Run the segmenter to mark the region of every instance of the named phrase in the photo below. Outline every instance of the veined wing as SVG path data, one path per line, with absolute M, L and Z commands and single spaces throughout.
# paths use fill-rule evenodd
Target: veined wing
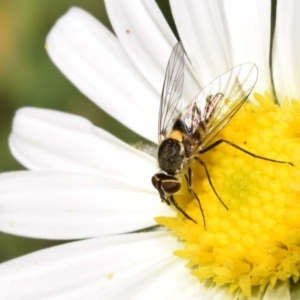
M 158 139 L 159 143 L 166 138 L 171 131 L 175 120 L 179 116 L 181 108 L 183 88 L 184 74 L 184 50 L 181 42 L 179 41 L 173 49 L 169 59 L 167 67 L 162 91 L 160 107 L 159 114 L 158 135 Z
M 186 132 L 190 135 L 192 135 L 198 130 L 200 137 L 200 146 L 196 149 L 194 154 L 198 151 L 206 147 L 212 140 L 230 120 L 236 113 L 247 99 L 254 87 L 256 83 L 258 75 L 258 71 L 256 65 L 252 63 L 245 63 L 234 68 L 217 78 L 202 90 L 192 102 L 183 112 L 180 117 L 182 122 L 186 128 Z

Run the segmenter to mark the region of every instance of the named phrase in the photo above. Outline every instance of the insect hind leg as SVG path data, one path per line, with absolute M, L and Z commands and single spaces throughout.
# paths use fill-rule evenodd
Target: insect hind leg
M 199 154 L 202 154 L 214 148 L 220 144 L 223 143 L 225 143 L 247 154 L 251 156 L 256 158 L 261 159 L 268 161 L 277 163 L 288 164 L 292 166 L 294 166 L 294 164 L 290 162 L 283 161 L 271 159 L 257 155 L 251 152 L 246 150 L 231 142 L 224 139 L 220 139 L 215 142 L 207 147 L 199 151 Z

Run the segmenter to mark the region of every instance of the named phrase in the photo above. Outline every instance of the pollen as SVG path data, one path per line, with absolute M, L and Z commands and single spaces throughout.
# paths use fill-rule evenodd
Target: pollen
M 178 212 L 176 218 L 158 217 L 156 221 L 170 229 L 175 237 L 183 241 L 184 248 L 176 250 L 174 254 L 185 260 L 193 275 L 199 278 L 200 282 L 211 279 L 217 286 L 226 285 L 229 293 L 237 293 L 240 298 L 250 298 L 255 289 L 262 293 L 267 289 L 272 289 L 277 282 L 289 280 L 297 282 L 300 276 L 300 102 L 287 99 L 281 107 L 274 104 L 267 93 L 263 95 L 254 94 L 258 104 L 246 103 L 218 135 L 214 140 L 225 139 L 254 155 L 250 155 L 224 142 L 199 156 L 206 165 L 215 193 L 202 166 L 196 160 L 192 162 L 193 180 L 193 189 L 200 200 L 206 222 L 205 229 L 202 215 L 198 204 L 183 182 L 180 192 L 173 196 L 187 214 L 197 221 L 197 225 Z M 217 198 L 216 193 L 228 208 L 228 211 Z

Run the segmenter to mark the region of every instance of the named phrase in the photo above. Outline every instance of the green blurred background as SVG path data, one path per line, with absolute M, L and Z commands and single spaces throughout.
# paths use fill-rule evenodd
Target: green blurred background
M 73 113 L 86 117 L 96 125 L 106 129 L 127 142 L 137 142 L 140 138 L 124 128 L 98 108 L 76 89 L 56 68 L 49 59 L 44 48 L 45 37 L 57 19 L 73 6 L 79 6 L 92 14 L 109 28 L 111 28 L 105 9 L 103 0 L 66 0 L 54 1 L 18 0 L 0 0 L 0 113 L 0 145 L 1 149 L 0 162 L 0 172 L 24 169 L 11 155 L 8 146 L 8 138 L 11 128 L 12 119 L 17 109 L 24 106 L 32 106 L 50 108 Z M 54 245 L 61 242 L 30 239 L 0 233 L 0 262 L 43 248 Z M 168 1 L 164 0 L 158 0 L 158 4 L 173 28 Z

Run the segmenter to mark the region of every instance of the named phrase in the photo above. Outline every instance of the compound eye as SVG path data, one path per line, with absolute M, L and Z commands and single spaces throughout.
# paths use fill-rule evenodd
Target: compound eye
M 160 194 L 163 198 L 168 195 L 171 195 L 179 191 L 181 186 L 180 181 L 174 176 L 162 173 L 157 173 L 159 174 L 155 174 L 152 178 L 152 183 L 154 187 L 158 190 Z
M 181 186 L 180 182 L 174 177 L 175 178 L 171 178 L 162 180 L 161 185 L 162 183 L 162 187 L 166 194 L 173 194 L 179 191 Z
M 156 190 L 157 188 L 158 190 L 158 183 L 160 179 L 155 175 L 152 177 L 152 184 Z

